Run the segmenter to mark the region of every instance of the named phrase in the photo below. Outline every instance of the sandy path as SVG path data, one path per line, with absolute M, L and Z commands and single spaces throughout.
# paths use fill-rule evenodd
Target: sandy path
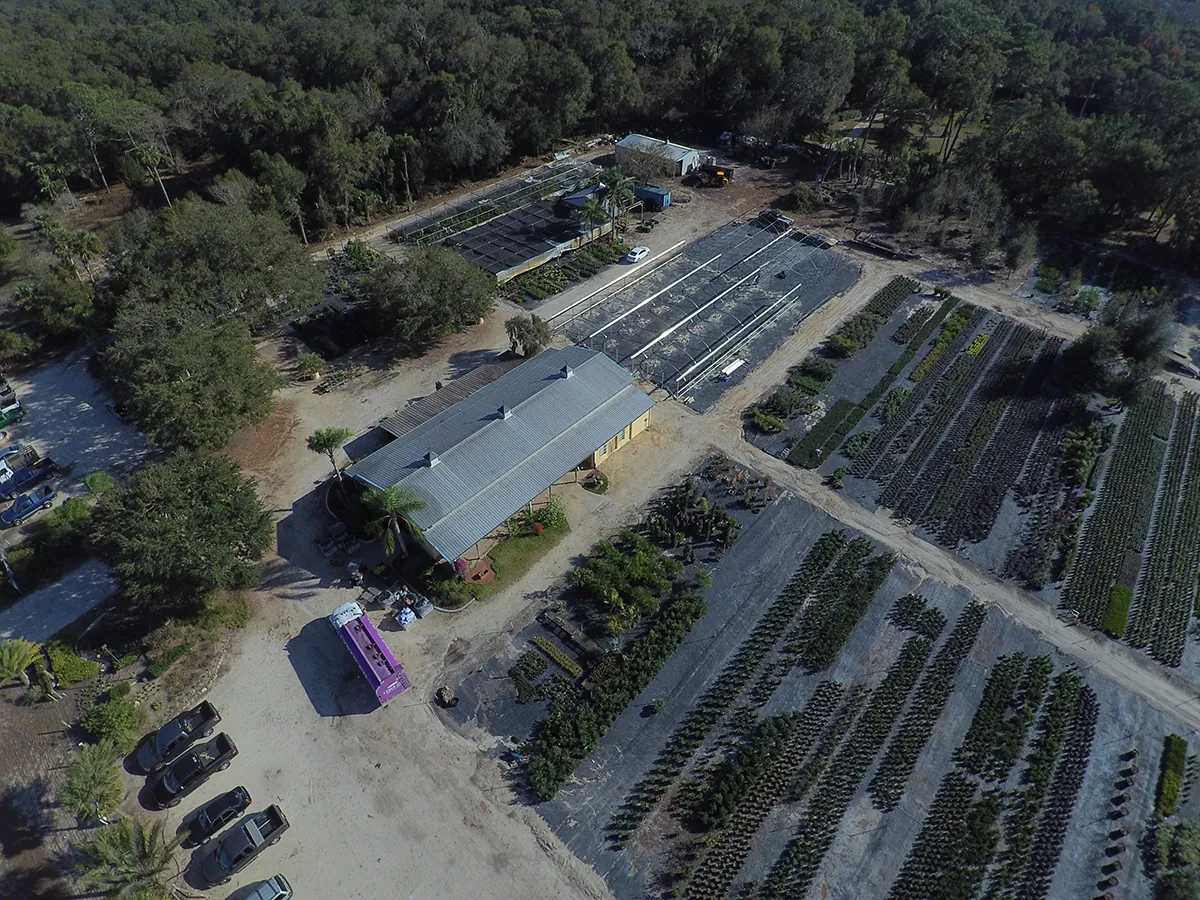
M 825 485 L 816 471 L 798 469 L 768 455 L 741 439 L 740 424 L 727 412 L 715 428 L 711 417 L 699 416 L 677 404 L 660 404 L 656 413 L 660 427 L 671 430 L 684 445 L 707 439 L 728 456 L 771 476 L 773 480 L 839 520 L 906 556 L 924 573 L 949 585 L 961 585 L 1078 660 L 1082 667 L 1092 669 L 1159 710 L 1172 714 L 1189 726 L 1200 731 L 1200 695 L 1195 688 L 1142 653 L 1090 629 L 1069 625 L 1059 618 L 1055 609 L 1031 594 L 998 578 L 986 569 L 919 538 L 890 519 L 886 512 L 873 513 Z

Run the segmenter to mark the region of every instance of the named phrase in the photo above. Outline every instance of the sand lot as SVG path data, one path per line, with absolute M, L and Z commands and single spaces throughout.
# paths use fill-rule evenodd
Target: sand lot
M 456 373 L 456 360 L 478 360 L 505 346 L 502 309 L 484 324 L 447 342 L 437 358 L 400 363 L 388 373 L 369 375 L 332 394 L 319 395 L 303 385 L 286 389 L 270 422 L 236 440 L 232 453 L 257 477 L 277 518 L 277 555 L 267 561 L 263 585 L 254 598 L 256 615 L 209 693 L 240 752 L 234 763 L 169 814 L 172 828 L 205 800 L 240 783 L 250 789 L 256 810 L 278 801 L 292 824 L 281 842 L 230 884 L 204 894 L 222 898 L 279 870 L 306 896 L 326 898 L 477 898 L 481 896 L 556 898 L 609 896 L 601 880 L 568 852 L 533 811 L 514 799 L 495 758 L 496 740 L 482 733 L 472 741 L 442 726 L 431 701 L 446 669 L 477 657 L 481 665 L 493 655 L 490 642 L 506 640 L 509 624 L 590 545 L 633 518 L 649 493 L 680 476 L 691 454 L 670 452 L 665 433 L 653 430 L 629 445 L 607 465 L 613 489 L 603 498 L 574 488 L 565 494 L 573 531 L 515 585 L 458 615 L 434 614 L 405 634 L 387 620 L 379 627 L 414 685 L 385 708 L 378 708 L 344 648 L 324 618 L 338 605 L 357 596 L 316 549 L 315 540 L 332 521 L 323 505 L 329 462 L 305 449 L 303 437 L 316 427 L 343 423 L 360 434 L 348 447 L 351 454 L 370 444 L 370 426 L 382 416 Z M 209 850 L 195 851 L 185 880 L 191 890 L 203 889 L 192 873 Z M 364 551 L 368 562 L 380 549 L 369 544 Z

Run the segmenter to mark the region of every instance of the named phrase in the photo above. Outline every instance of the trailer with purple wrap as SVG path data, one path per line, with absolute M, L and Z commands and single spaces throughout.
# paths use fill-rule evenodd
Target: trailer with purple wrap
M 371 685 L 381 705 L 386 703 L 409 687 L 409 682 L 400 665 L 376 629 L 356 602 L 351 601 L 342 605 L 328 617 L 331 624 L 341 637 L 361 671 Z

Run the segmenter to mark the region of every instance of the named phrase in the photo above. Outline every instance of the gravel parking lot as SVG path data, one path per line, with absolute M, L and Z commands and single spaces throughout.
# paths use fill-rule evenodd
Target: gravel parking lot
M 34 446 L 41 454 L 55 460 L 63 471 L 53 483 L 61 495 L 77 495 L 87 491 L 82 480 L 89 474 L 99 471 L 117 476 L 130 472 L 145 460 L 151 449 L 145 438 L 136 428 L 121 421 L 105 404 L 110 397 L 102 382 L 89 371 L 86 351 L 80 350 L 63 359 L 9 379 L 28 414 L 24 420 L 8 427 L 8 440 Z
M 512 620 L 530 605 L 530 595 L 559 577 L 574 557 L 637 512 L 647 495 L 677 478 L 690 459 L 654 427 L 629 445 L 606 466 L 613 483 L 608 495 L 568 499 L 572 531 L 519 582 L 459 615 L 434 614 L 405 633 L 384 621 L 379 628 L 414 685 L 385 708 L 374 707 L 344 648 L 324 619 L 338 605 L 355 597 L 314 543 L 331 521 L 322 506 L 329 461 L 306 450 L 303 438 L 311 429 L 337 424 L 357 431 L 348 448 L 354 453 L 378 418 L 433 390 L 435 381 L 461 374 L 459 359 L 481 363 L 484 350 L 507 347 L 501 309 L 484 324 L 447 340 L 437 360 L 407 360 L 359 379 L 331 394 L 316 394 L 305 385 L 286 388 L 271 419 L 260 429 L 241 434 L 229 452 L 255 475 L 277 519 L 277 554 L 267 561 L 262 587 L 254 594 L 255 617 L 207 695 L 223 714 L 222 724 L 241 751 L 232 764 L 167 816 L 173 830 L 188 812 L 220 792 L 243 783 L 254 797 L 254 811 L 278 802 L 292 823 L 289 832 L 228 886 L 204 893 L 221 900 L 278 871 L 288 876 L 302 897 L 374 900 L 392 896 L 419 898 L 597 898 L 609 895 L 601 880 L 562 846 L 536 812 L 515 801 L 494 758 L 497 739 L 477 729 L 463 734 L 444 727 L 431 701 L 434 691 L 449 678 L 446 670 L 480 666 L 494 655 L 490 642 L 508 639 Z M 201 849 L 189 860 L 194 872 L 208 850 Z

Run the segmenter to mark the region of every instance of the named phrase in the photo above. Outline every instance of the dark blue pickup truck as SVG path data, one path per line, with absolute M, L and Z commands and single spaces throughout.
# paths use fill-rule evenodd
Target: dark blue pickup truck
M 57 464 L 49 458 L 39 458 L 31 463 L 13 471 L 11 476 L 0 481 L 0 497 L 11 499 L 19 493 L 38 484 L 54 475 L 58 470 Z
M 41 509 L 50 509 L 57 494 L 48 487 L 36 489 L 28 494 L 20 494 L 8 509 L 0 513 L 0 524 L 6 527 L 10 527 L 18 525 Z

